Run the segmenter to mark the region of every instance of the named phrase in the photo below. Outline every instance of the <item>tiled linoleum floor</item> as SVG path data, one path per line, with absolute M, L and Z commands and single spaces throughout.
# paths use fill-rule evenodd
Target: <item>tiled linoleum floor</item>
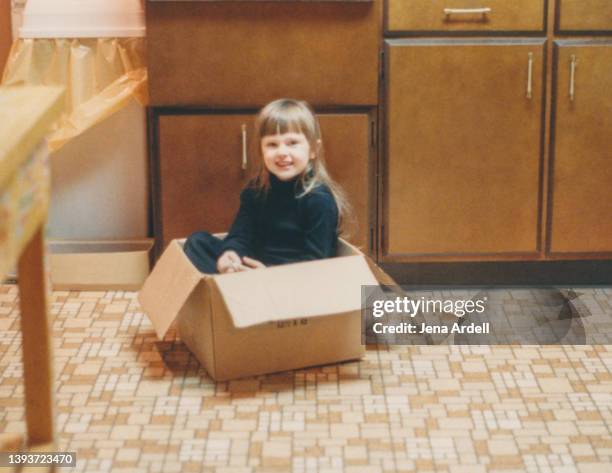
M 113 292 L 56 292 L 51 296 L 55 346 L 57 425 L 60 450 L 77 451 L 77 468 L 63 471 L 162 472 L 332 472 L 506 473 L 517 472 L 567 473 L 608 473 L 612 471 L 612 346 L 492 347 L 468 347 L 438 346 L 369 348 L 363 361 L 215 384 L 171 331 L 163 342 L 157 342 L 151 324 L 140 310 L 135 293 Z M 24 432 L 23 388 L 16 286 L 4 285 L 0 287 L 0 432 Z M 601 290 L 603 305 L 612 308 L 612 289 Z

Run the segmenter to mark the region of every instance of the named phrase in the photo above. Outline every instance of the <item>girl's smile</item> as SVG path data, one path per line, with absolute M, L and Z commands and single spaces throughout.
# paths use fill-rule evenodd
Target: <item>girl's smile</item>
M 273 174 L 281 181 L 288 181 L 302 174 L 305 170 L 310 160 L 315 158 L 307 138 L 302 132 L 288 132 L 283 134 L 268 135 L 264 136 L 261 141 L 261 150 L 265 166 L 269 172 Z

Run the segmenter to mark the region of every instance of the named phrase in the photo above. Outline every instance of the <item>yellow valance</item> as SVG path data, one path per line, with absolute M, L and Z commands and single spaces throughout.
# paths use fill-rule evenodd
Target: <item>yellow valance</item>
M 67 142 L 106 118 L 126 105 L 133 96 L 142 104 L 146 106 L 148 96 L 147 87 L 147 71 L 145 63 L 145 38 L 69 38 L 47 39 L 18 39 L 12 46 L 2 79 L 2 86 L 37 85 L 57 85 L 65 87 L 66 92 L 62 117 L 56 124 L 48 138 L 50 150 L 57 150 Z

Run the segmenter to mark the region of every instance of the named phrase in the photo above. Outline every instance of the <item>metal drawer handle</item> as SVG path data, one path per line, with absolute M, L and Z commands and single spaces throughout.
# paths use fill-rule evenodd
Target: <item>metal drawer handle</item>
M 485 7 L 481 8 L 444 8 L 444 13 L 447 17 L 453 14 L 481 14 L 484 16 L 492 12 L 492 9 L 489 7 Z
M 573 53 L 571 56 L 570 69 L 569 95 L 570 101 L 574 101 L 575 95 L 575 78 L 576 62 L 576 57 Z
M 528 71 L 527 86 L 527 90 L 526 97 L 529 99 L 533 98 L 532 97 L 532 92 L 533 60 L 533 53 L 529 51 L 528 56 Z
M 247 159 L 247 136 L 246 125 L 242 124 L 241 128 L 242 134 L 242 163 L 241 168 L 246 171 L 248 162 Z

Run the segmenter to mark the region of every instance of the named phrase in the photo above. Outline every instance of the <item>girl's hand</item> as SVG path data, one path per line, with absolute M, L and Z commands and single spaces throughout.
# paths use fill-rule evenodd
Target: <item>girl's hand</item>
M 247 266 L 250 270 L 251 269 L 265 268 L 266 266 L 261 262 L 252 258 L 246 257 L 247 256 L 243 257 L 242 261 L 246 267 Z
M 240 256 L 236 252 L 232 250 L 228 250 L 221 255 L 217 261 L 217 269 L 221 274 L 247 270 L 251 268 L 249 268 L 243 265 Z

